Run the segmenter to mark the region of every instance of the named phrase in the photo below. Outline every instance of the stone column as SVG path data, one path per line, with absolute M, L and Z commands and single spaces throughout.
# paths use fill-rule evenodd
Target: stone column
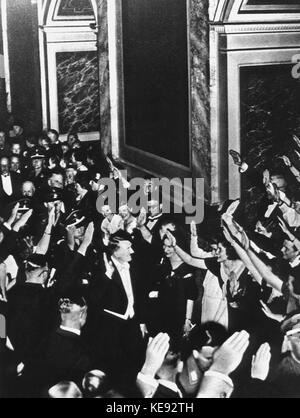
M 100 131 L 101 145 L 102 149 L 105 154 L 111 152 L 111 127 L 110 104 L 110 95 L 109 72 L 109 61 L 108 38 L 108 25 L 107 2 L 108 0 L 98 0 L 98 43 L 99 65 L 99 77 L 100 109 Z
M 206 199 L 211 201 L 211 155 L 210 132 L 210 105 L 209 74 L 209 29 L 208 6 L 208 0 L 190 0 L 189 14 L 190 28 L 190 57 L 191 101 L 191 135 L 192 157 L 192 171 L 193 177 L 204 178 L 205 182 Z

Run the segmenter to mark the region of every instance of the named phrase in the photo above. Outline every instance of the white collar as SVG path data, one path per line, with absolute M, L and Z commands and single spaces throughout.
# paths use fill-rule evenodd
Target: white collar
M 77 329 L 73 328 L 66 327 L 61 325 L 60 328 L 61 330 L 71 333 L 75 334 L 79 336 L 81 336 L 81 331 Z
M 152 217 L 153 216 L 149 216 L 148 219 L 150 221 L 154 221 L 159 219 L 163 214 L 164 213 L 161 213 L 157 215 Z
M 112 260 L 116 267 L 117 267 L 118 271 L 129 270 L 130 268 L 130 264 L 128 263 L 120 263 L 116 258 L 112 256 Z

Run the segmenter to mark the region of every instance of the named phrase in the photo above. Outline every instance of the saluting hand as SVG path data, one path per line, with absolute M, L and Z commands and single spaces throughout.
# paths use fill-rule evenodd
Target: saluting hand
M 106 271 L 106 276 L 111 279 L 115 270 L 115 269 L 112 262 L 107 260 L 109 259 L 108 258 L 106 253 L 103 254 L 103 255 Z

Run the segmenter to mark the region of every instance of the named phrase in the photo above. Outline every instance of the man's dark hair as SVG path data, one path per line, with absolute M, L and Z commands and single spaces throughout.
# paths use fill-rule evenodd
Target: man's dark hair
M 220 244 L 226 249 L 226 253 L 228 257 L 229 260 L 234 261 L 239 260 L 240 258 L 237 253 L 233 246 L 227 241 L 224 239 L 223 239 L 219 241 L 219 245 Z
M 111 256 L 119 247 L 119 245 L 121 242 L 128 241 L 132 243 L 132 238 L 130 234 L 125 231 L 121 230 L 110 236 L 108 247 L 108 251 L 110 254 Z
M 90 174 L 87 172 L 78 172 L 75 178 L 75 182 L 79 184 L 83 189 L 88 190 L 89 188 L 90 178 Z
M 70 132 L 68 135 L 68 140 L 70 136 L 73 136 L 77 142 L 78 140 L 79 142 L 79 137 L 77 133 L 75 132 Z

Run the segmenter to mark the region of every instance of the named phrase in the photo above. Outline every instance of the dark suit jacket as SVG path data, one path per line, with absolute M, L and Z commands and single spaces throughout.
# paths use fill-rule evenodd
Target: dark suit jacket
M 47 390 L 56 384 L 63 381 L 72 381 L 80 385 L 86 373 L 92 370 L 92 364 L 90 360 L 89 351 L 81 336 L 71 332 L 65 331 L 60 328 L 51 334 L 41 343 L 36 352 L 35 358 L 31 361 L 25 369 L 23 379 L 25 386 L 25 392 L 29 389 L 31 395 L 39 396 L 41 392 Z
M 107 277 L 103 271 L 96 274 L 91 289 L 90 296 L 92 309 L 96 315 L 105 316 L 109 315 L 103 310 L 108 310 L 120 315 L 125 315 L 127 309 L 128 303 L 127 295 L 122 282 L 121 277 L 116 267 L 111 279 Z M 142 278 L 134 265 L 131 265 L 130 272 L 135 304 L 134 309 L 138 320 L 143 321 L 144 315 L 143 307 L 144 297 L 142 289 L 143 287 Z
M 40 285 L 27 283 L 18 285 L 9 293 L 8 300 L 7 327 L 8 335 L 15 349 L 16 356 L 20 361 L 24 362 L 33 355 L 34 350 L 55 324 L 54 319 L 57 306 L 52 296 L 52 291 L 44 288 Z

